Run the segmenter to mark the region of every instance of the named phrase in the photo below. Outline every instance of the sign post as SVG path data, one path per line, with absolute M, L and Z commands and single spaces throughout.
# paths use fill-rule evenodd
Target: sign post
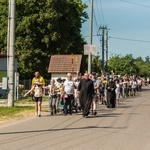
M 98 53 L 98 47 L 96 45 L 92 45 L 89 44 L 85 45 L 84 46 L 84 55 L 92 56 L 93 54 L 95 57 Z M 91 73 L 91 56 L 88 60 L 88 73 Z

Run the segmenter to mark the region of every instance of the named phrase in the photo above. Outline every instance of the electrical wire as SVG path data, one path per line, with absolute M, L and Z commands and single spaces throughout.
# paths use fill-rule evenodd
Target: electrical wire
M 150 43 L 150 41 L 143 40 L 131 39 L 126 38 L 116 37 L 109 36 L 109 38 L 117 39 L 120 40 L 124 40 L 136 42 L 143 42 Z
M 93 13 L 95 24 L 94 23 L 97 33 L 99 29 L 99 28 L 96 17 L 95 12 L 93 12 Z M 100 38 L 101 37 L 97 36 L 99 39 L 100 41 Z
M 145 5 L 133 2 L 132 2 L 125 0 L 120 0 L 120 1 L 132 4 L 139 6 L 150 8 L 150 6 Z
M 103 24 L 105 24 L 105 21 L 103 11 L 102 4 L 101 0 L 100 0 L 100 4 L 99 2 L 101 9 L 102 18 L 103 20 Z
M 98 5 L 97 0 L 95 0 L 96 9 L 97 13 L 98 19 L 101 25 L 102 20 L 101 22 L 101 16 L 100 18 L 101 14 L 102 13 L 100 13 Z

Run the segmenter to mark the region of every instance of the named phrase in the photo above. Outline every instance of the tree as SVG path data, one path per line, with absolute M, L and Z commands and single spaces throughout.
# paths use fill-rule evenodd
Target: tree
M 109 70 L 114 70 L 114 73 L 117 74 L 123 75 L 126 74 L 130 75 L 133 74 L 137 74 L 138 72 L 138 68 L 136 64 L 134 63 L 134 59 L 131 54 L 128 54 L 128 55 L 121 57 L 120 55 L 116 55 L 111 57 L 108 62 Z
M 88 17 L 85 11 L 84 11 L 87 6 L 84 3 L 83 5 L 81 0 L 41 0 L 43 1 L 35 0 L 18 0 L 16 6 L 16 51 L 19 55 L 18 66 L 18 70 L 22 78 L 32 78 L 34 71 L 39 70 L 44 77 L 46 77 L 50 56 L 56 54 L 72 54 L 70 53 L 79 54 L 83 54 L 83 47 L 84 41 L 82 37 L 80 32 L 82 24 Z M 2 22 L 5 17 L 6 20 L 7 14 L 3 13 L 3 17 L 0 21 Z M 0 2 L 0 6 L 6 7 L 4 3 Z M 6 44 L 4 41 L 0 41 L 0 43 L 4 43 L 6 48 Z M 5 24 L 4 28 L 8 27 Z M 4 2 L 7 0 L 3 0 Z M 7 29 L 4 30 L 7 31 Z
M 137 75 L 144 77 L 150 77 L 150 63 L 142 61 L 144 60 L 142 59 L 138 60 L 135 61 L 137 62 L 135 62 L 139 69 L 139 74 Z
M 98 73 L 99 76 L 101 73 L 101 60 L 99 56 L 95 56 L 93 57 L 92 66 L 92 71 Z
M 150 57 L 148 56 L 146 56 L 145 59 L 146 62 L 150 62 Z
M 0 49 L 5 47 L 5 51 L 6 51 L 7 39 L 7 25 L 8 19 L 7 21 L 8 17 L 8 10 L 7 5 L 8 7 L 8 2 L 5 0 L 1 0 L 0 3 Z

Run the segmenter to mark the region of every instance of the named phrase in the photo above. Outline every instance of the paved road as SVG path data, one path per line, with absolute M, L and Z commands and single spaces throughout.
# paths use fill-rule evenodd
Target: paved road
M 0 150 L 150 150 L 150 86 L 146 86 L 142 92 L 138 92 L 138 96 L 125 99 L 122 99 L 118 108 L 113 109 L 109 109 L 102 105 L 99 106 L 98 117 L 89 116 L 89 118 L 82 118 L 81 114 L 76 114 L 65 116 L 61 114 L 54 116 L 49 116 L 49 112 L 47 112 L 40 117 L 31 117 L 8 124 L 8 123 L 0 126 Z

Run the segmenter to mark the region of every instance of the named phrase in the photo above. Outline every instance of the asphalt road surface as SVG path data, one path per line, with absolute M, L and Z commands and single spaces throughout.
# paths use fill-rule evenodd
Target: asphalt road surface
M 104 105 L 98 105 L 98 114 L 96 117 L 92 116 L 85 118 L 82 117 L 81 113 L 64 116 L 61 113 L 55 116 L 50 116 L 48 112 L 43 113 L 41 117 L 36 117 L 34 116 L 27 118 L 0 125 L 0 150 L 150 150 L 150 86 L 144 86 L 142 92 L 138 92 L 137 96 L 124 99 L 121 99 L 120 102 L 119 107 L 114 109 L 109 109 Z

